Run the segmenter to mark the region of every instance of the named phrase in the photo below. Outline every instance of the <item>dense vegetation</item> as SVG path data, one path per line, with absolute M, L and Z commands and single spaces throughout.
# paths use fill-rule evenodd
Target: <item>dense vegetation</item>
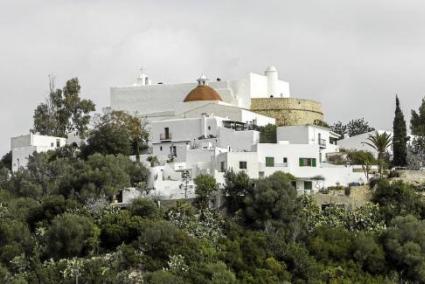
M 264 283 L 292 282 L 299 283 L 313 282 L 332 283 L 349 282 L 374 283 L 408 281 L 413 282 L 425 282 L 425 220 L 425 202 L 415 188 L 406 184 L 381 181 L 373 191 L 373 203 L 351 211 L 330 207 L 322 211 L 307 197 L 297 195 L 292 183 L 295 177 L 279 172 L 260 180 L 251 180 L 243 173 L 226 172 L 225 197 L 222 208 L 213 210 L 208 207 L 218 190 L 214 178 L 202 175 L 196 179 L 198 198 L 192 203 L 182 201 L 173 206 L 160 207 L 152 199 L 137 199 L 127 208 L 121 209 L 111 206 L 110 202 L 121 188 L 131 186 L 143 189 L 148 170 L 138 162 L 130 161 L 126 156 L 96 153 L 85 157 L 74 147 L 31 156 L 28 168 L 11 175 L 4 166 L 1 171 L 0 186 L 0 279 L 4 283 L 141 283 Z
M 309 196 L 298 196 L 293 184 L 294 176 L 280 172 L 259 180 L 252 180 L 244 173 L 226 172 L 224 188 L 220 191 L 213 176 L 200 175 L 195 179 L 197 199 L 166 206 L 147 198 L 136 199 L 126 208 L 114 207 L 111 203 L 123 187 L 134 187 L 140 190 L 145 189 L 148 171 L 136 158 L 134 162 L 127 157 L 131 154 L 138 156 L 146 144 L 147 135 L 138 119 L 121 112 L 113 112 L 99 117 L 92 130 L 88 131 L 87 114 L 93 107 L 90 102 L 79 99 L 79 81 L 72 79 L 62 91 L 52 90 L 50 99 L 54 104 L 43 104 L 35 111 L 35 129 L 40 132 L 64 136 L 73 131 L 89 138 L 81 145 L 69 145 L 51 152 L 31 155 L 27 168 L 12 174 L 10 152 L 0 160 L 0 283 L 268 283 L 425 283 L 425 203 L 421 189 L 401 182 L 389 182 L 383 179 L 373 182 L 371 202 L 357 209 L 349 210 L 337 207 L 318 208 Z M 380 154 L 377 159 L 384 161 L 390 137 L 377 134 L 369 140 Z M 349 160 L 363 164 L 366 176 L 374 158 L 369 152 L 349 153 Z M 348 126 L 338 125 L 342 132 L 366 132 L 372 129 L 362 120 L 354 120 Z M 275 142 L 275 127 L 269 125 L 262 130 L 262 141 Z M 421 114 L 412 119 L 419 134 Z M 223 199 L 220 204 L 215 201 L 220 194 Z

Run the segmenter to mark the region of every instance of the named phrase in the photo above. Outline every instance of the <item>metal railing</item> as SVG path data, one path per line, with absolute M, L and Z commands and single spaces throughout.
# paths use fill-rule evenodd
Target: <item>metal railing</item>
M 326 147 L 326 140 L 324 139 L 319 139 L 319 145 L 325 147 Z

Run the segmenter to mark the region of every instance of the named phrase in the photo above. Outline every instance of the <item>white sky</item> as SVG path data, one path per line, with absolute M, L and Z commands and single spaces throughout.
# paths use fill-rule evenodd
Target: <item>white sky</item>
M 48 0 L 0 0 L 0 150 L 0 155 L 9 150 L 9 137 L 27 133 L 32 126 L 33 109 L 48 95 L 48 73 L 55 73 L 58 87 L 62 87 L 66 80 L 77 75 L 82 85 L 82 97 L 93 99 L 99 111 L 109 104 L 109 86 L 133 84 L 139 67 L 143 65 L 154 82 L 191 82 L 204 72 L 211 78 L 236 79 L 251 71 L 261 74 L 267 65 L 275 65 L 279 71 L 280 78 L 290 82 L 292 97 L 308 98 L 321 101 L 328 122 L 364 117 L 376 128 L 391 128 L 394 108 L 394 97 L 397 92 L 406 116 L 410 118 L 410 110 L 418 107 L 425 91 L 425 1 L 401 0 L 365 0 L 221 1 L 206 1 Z

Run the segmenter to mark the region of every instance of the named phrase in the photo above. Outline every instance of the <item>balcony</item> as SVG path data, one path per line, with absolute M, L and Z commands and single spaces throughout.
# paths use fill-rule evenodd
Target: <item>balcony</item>
M 168 141 L 172 140 L 172 134 L 170 133 L 161 133 L 160 136 L 160 141 Z
M 326 140 L 324 139 L 319 139 L 319 144 L 320 148 L 326 148 Z

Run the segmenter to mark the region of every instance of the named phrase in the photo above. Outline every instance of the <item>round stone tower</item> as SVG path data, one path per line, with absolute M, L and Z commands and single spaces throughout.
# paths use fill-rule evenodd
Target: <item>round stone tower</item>
M 318 121 L 324 121 L 324 115 L 320 103 L 316 101 L 296 98 L 251 98 L 251 110 L 253 111 L 276 119 L 276 125 L 281 126 L 298 125 L 313 124 Z

